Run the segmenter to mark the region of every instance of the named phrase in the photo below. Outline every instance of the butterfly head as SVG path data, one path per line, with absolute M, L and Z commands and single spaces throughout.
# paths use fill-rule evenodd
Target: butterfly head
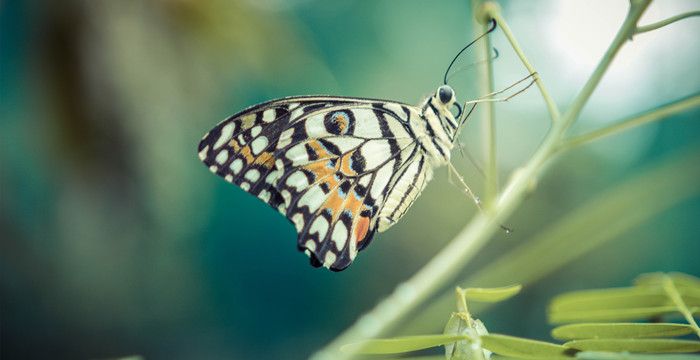
M 448 85 L 441 85 L 437 90 L 435 96 L 440 102 L 443 105 L 449 109 L 455 101 L 455 97 L 454 90 Z
M 438 87 L 434 95 L 429 100 L 432 110 L 440 121 L 443 129 L 449 137 L 450 144 L 458 127 L 457 119 L 461 116 L 461 108 L 457 102 L 454 90 L 451 86 L 445 84 Z M 454 107 L 456 106 L 458 110 L 457 114 L 453 113 Z

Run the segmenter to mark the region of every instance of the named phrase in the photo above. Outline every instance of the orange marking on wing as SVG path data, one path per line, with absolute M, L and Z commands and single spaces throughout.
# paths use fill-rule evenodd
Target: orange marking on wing
M 252 163 L 255 159 L 255 157 L 252 153 L 250 146 L 246 145 L 246 146 L 241 147 L 236 140 L 231 140 L 229 143 L 230 147 L 234 150 L 234 152 L 242 155 L 247 165 L 248 164 Z
M 352 161 L 351 158 L 353 152 L 349 152 L 345 154 L 344 154 L 340 160 L 339 165 L 339 170 L 344 174 L 350 176 L 356 176 L 357 174 L 350 166 Z
M 345 115 L 343 114 L 338 114 L 334 119 L 339 129 L 340 134 L 345 134 L 349 121 Z
M 370 222 L 368 217 L 359 217 L 355 226 L 355 238 L 357 243 L 360 243 L 365 237 L 366 236 L 369 229 Z
M 256 115 L 257 114 L 254 113 L 243 116 L 241 119 L 241 127 L 246 130 L 252 128 L 255 122 Z
M 309 145 L 314 151 L 318 156 L 319 158 L 324 159 L 333 157 L 333 155 L 328 152 L 318 141 L 314 140 L 308 142 Z
M 303 167 L 314 174 L 316 179 L 322 178 L 334 172 L 334 168 L 328 166 L 328 160 L 320 160 L 308 164 Z
M 268 168 L 270 168 L 274 166 L 275 161 L 271 152 L 263 152 L 256 158 L 254 163 L 262 165 Z
M 345 199 L 340 196 L 338 191 L 332 191 L 329 196 L 324 203 L 324 207 L 330 209 L 332 214 L 332 221 L 330 222 L 335 222 L 341 213 L 342 212 L 343 204 Z

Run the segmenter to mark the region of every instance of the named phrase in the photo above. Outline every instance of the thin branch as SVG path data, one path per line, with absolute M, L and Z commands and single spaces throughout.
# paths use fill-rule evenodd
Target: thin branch
M 678 310 L 685 318 L 689 325 L 693 328 L 699 338 L 700 336 L 700 328 L 695 320 L 691 311 L 687 306 L 675 285 L 672 278 L 666 275 L 663 281 L 663 288 L 667 295 L 670 299 L 674 303 Z
M 698 11 L 693 11 L 677 15 L 664 20 L 647 25 L 637 27 L 634 34 L 639 34 L 655 30 L 673 23 L 686 18 L 696 16 L 700 16 L 700 10 Z
M 560 118 L 560 113 L 556 104 L 544 84 L 539 74 L 531 64 L 525 55 L 507 23 L 497 8 L 486 8 L 486 15 L 496 20 L 499 26 L 510 43 L 516 53 L 525 67 L 533 77 L 546 104 L 552 122 L 556 123 Z
M 684 99 L 668 104 L 656 109 L 616 123 L 613 125 L 584 134 L 573 137 L 563 141 L 558 150 L 563 151 L 592 142 L 599 139 L 616 134 L 623 131 L 652 122 L 664 120 L 674 115 L 696 107 L 700 106 L 700 93 Z
M 485 175 L 484 206 L 488 212 L 493 206 L 499 190 L 499 185 L 497 159 L 496 123 L 495 114 L 495 104 L 491 102 L 484 106 L 481 113 L 482 119 L 482 124 L 484 152 L 486 156 L 484 167 Z M 492 94 L 494 91 L 494 78 L 493 61 L 490 59 L 485 62 L 485 68 L 481 66 L 478 76 L 478 88 L 480 93 L 485 94 Z M 491 39 L 490 35 L 486 35 L 477 45 L 477 56 L 486 58 L 492 49 Z M 475 22 L 473 28 L 475 33 L 482 33 L 488 30 L 488 22 L 479 23 Z M 472 8 L 476 9 L 482 4 L 482 0 L 471 0 Z
M 636 29 L 636 24 L 652 0 L 631 0 L 629 10 L 626 18 L 609 48 L 608 48 L 601 61 L 596 68 L 591 76 L 566 112 L 563 117 L 563 127 L 562 132 L 569 128 L 576 120 L 582 109 L 590 97 L 624 43 L 628 41 Z

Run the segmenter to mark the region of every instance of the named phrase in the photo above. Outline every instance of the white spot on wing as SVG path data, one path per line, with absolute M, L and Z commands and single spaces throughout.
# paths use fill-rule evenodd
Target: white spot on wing
M 267 202 L 269 201 L 271 197 L 271 193 L 270 192 L 266 190 L 262 190 L 258 195 L 258 198 L 265 202 Z
M 277 170 L 274 170 L 267 175 L 265 179 L 266 183 L 274 185 L 276 182 L 278 178 L 279 173 L 281 173 Z
M 290 144 L 292 140 L 292 137 L 294 130 L 293 128 L 289 128 L 281 133 L 280 137 L 278 141 L 277 146 L 278 149 L 283 148 Z
M 250 189 L 250 183 L 246 182 L 242 182 L 239 187 L 245 191 L 249 191 Z
M 279 171 L 277 170 L 275 170 L 271 172 L 266 176 L 265 181 L 266 183 L 274 185 L 275 184 L 277 179 L 278 179 Z
M 252 153 L 256 155 L 263 151 L 267 146 L 268 145 L 268 141 L 267 137 L 263 136 L 259 136 L 261 137 L 256 138 L 251 144 Z
M 300 213 L 295 213 L 291 218 L 291 219 L 295 226 L 297 232 L 301 231 L 304 225 L 304 218 L 302 214 Z
M 305 123 L 305 128 L 307 135 L 311 138 L 326 136 L 329 134 L 325 127 L 324 123 L 324 119 L 325 111 L 306 118 Z
M 285 156 L 290 160 L 291 160 L 294 165 L 304 164 L 309 161 L 308 154 L 305 147 L 305 143 L 300 143 L 295 145 L 285 152 Z
M 235 123 L 231 122 L 222 127 L 220 137 L 219 137 L 214 145 L 214 149 L 217 149 L 230 140 L 232 136 L 233 132 L 235 128 Z
M 322 189 L 317 185 L 310 187 L 302 196 L 299 200 L 297 205 L 300 207 L 304 206 L 308 206 L 310 212 L 315 212 L 320 207 L 324 200 L 326 196 Z
M 283 203 L 279 205 L 278 208 L 277 208 L 280 213 L 285 214 L 286 214 L 287 208 L 287 204 L 285 203 Z
M 224 164 L 228 158 L 228 151 L 226 150 L 221 150 L 217 155 L 215 159 L 217 163 L 222 164 Z
M 209 145 L 207 145 L 198 153 L 200 161 L 204 161 L 206 157 L 206 154 L 209 148 Z
M 390 146 L 388 140 L 379 139 L 369 141 L 360 148 L 361 153 L 365 159 L 366 163 L 365 168 L 366 170 L 370 170 L 374 169 L 386 161 L 392 155 Z
M 359 146 L 364 140 L 359 138 L 345 137 L 336 136 L 334 137 L 329 137 L 324 139 L 333 144 L 339 148 L 340 152 L 345 153 Z
M 224 179 L 225 179 L 225 181 L 229 182 L 229 183 L 233 181 L 233 176 L 229 174 L 227 175 L 226 175 Z
M 260 176 L 260 172 L 256 169 L 251 169 L 246 172 L 244 177 L 252 182 L 256 182 L 259 180 Z
M 323 239 L 328 231 L 329 227 L 329 223 L 328 222 L 325 218 L 321 216 L 317 216 L 316 218 L 311 225 L 309 229 L 309 233 L 313 234 L 318 233 L 320 239 Z
M 315 251 L 316 249 L 316 243 L 312 240 L 308 240 L 305 244 L 304 246 L 309 250 L 306 251 Z
M 329 268 L 334 263 L 336 259 L 336 255 L 333 252 L 329 251 L 326 254 L 323 265 L 324 267 Z
M 286 185 L 294 188 L 298 191 L 305 188 L 309 185 L 307 178 L 301 170 L 297 170 L 288 177 L 286 181 Z
M 366 187 L 368 186 L 371 180 L 371 174 L 364 175 L 366 176 L 361 177 L 358 183 L 363 186 Z
M 390 132 L 392 133 L 394 138 L 401 140 L 401 139 L 414 141 L 415 140 L 407 131 L 403 124 L 394 118 L 387 116 L 385 118 L 387 122 Z
M 285 202 L 285 204 L 290 204 L 291 202 L 291 193 L 287 190 L 285 189 L 280 192 L 280 194 L 283 198 Z
M 262 127 L 258 125 L 258 126 L 253 127 L 251 130 L 251 136 L 253 137 L 257 137 L 260 133 L 262 129 Z
M 342 221 L 337 221 L 334 226 L 333 232 L 330 239 L 334 242 L 336 247 L 339 251 L 343 249 L 345 245 L 347 240 L 348 232 L 347 228 Z
M 382 192 L 386 187 L 390 180 L 393 173 L 394 160 L 392 160 L 378 170 L 375 176 L 374 182 L 372 184 L 370 191 L 371 196 L 375 199 L 379 199 L 382 194 Z
M 297 107 L 291 112 L 290 117 L 291 121 L 295 121 L 304 113 L 303 108 L 299 107 Z
M 230 168 L 234 174 L 238 174 L 241 170 L 243 166 L 243 161 L 239 158 L 240 159 L 236 159 L 230 164 Z
M 262 120 L 265 122 L 270 122 L 274 120 L 275 118 L 275 110 L 273 109 L 268 109 L 263 112 Z
M 357 109 L 353 111 L 356 121 L 354 132 L 355 136 L 366 138 L 381 138 L 382 136 L 381 131 L 379 126 L 379 122 L 375 113 L 370 109 Z
M 211 165 L 209 168 L 209 170 L 213 173 L 215 173 L 218 169 L 218 167 L 214 165 Z

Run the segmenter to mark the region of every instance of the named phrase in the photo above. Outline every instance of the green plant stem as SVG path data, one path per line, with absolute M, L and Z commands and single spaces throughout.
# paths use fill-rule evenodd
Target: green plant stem
M 693 147 L 667 160 L 657 164 L 601 193 L 593 195 L 590 199 L 526 240 L 517 244 L 506 253 L 490 262 L 475 273 L 470 274 L 460 281 L 461 286 L 478 286 L 486 284 L 520 283 L 526 286 L 537 281 L 578 258 L 585 255 L 607 243 L 618 240 L 621 234 L 634 229 L 650 219 L 682 203 L 687 199 L 700 195 L 700 184 L 697 180 L 700 175 L 700 168 L 694 165 L 700 162 L 700 148 Z M 401 332 L 407 334 L 427 332 L 425 324 L 435 326 L 434 319 L 441 317 L 453 307 L 453 297 L 451 291 L 446 291 L 434 301 L 401 325 Z M 640 198 L 654 191 L 661 182 L 665 187 L 664 195 L 647 202 L 640 202 Z M 471 309 L 480 314 L 489 304 L 474 304 Z M 614 221 L 610 221 L 612 214 L 620 214 Z
M 636 31 L 636 25 L 639 19 L 649 5 L 652 0 L 630 0 L 631 5 L 626 18 L 622 26 L 619 30 L 610 46 L 591 76 L 564 115 L 563 120 L 563 131 L 569 128 L 579 115 L 583 107 L 601 80 L 609 66 L 624 43 L 629 40 L 631 35 Z
M 613 125 L 570 138 L 561 143 L 559 150 L 568 150 L 608 136 L 616 134 L 623 131 L 655 121 L 659 121 L 692 108 L 700 106 L 700 93 L 686 98 L 663 106 L 659 108 L 618 122 Z
M 663 282 L 663 288 L 667 295 L 673 302 L 681 313 L 685 318 L 689 325 L 693 328 L 699 338 L 700 336 L 700 328 L 694 318 L 692 312 L 688 308 L 677 289 L 673 281 L 673 279 L 666 275 Z
M 507 22 L 498 11 L 490 11 L 486 14 L 494 19 L 495 19 L 516 53 L 527 70 L 530 74 L 534 74 L 533 78 L 546 104 L 551 120 L 555 123 L 559 121 L 561 115 L 559 109 L 551 96 L 539 74 L 529 61 L 525 55 L 507 23 Z
M 637 27 L 635 34 L 638 34 L 658 29 L 683 19 L 690 17 L 696 16 L 700 16 L 700 11 L 693 11 L 677 15 L 664 20 L 647 25 Z
M 484 208 L 488 211 L 492 208 L 498 193 L 499 185 L 497 159 L 496 123 L 495 114 L 495 102 L 486 102 L 480 112 L 484 143 L 485 163 L 484 173 L 485 177 L 484 202 Z M 491 37 L 487 34 L 477 45 L 478 57 L 488 59 L 485 63 L 486 70 L 478 73 L 478 88 L 480 94 L 490 94 L 494 92 L 494 78 L 493 63 L 492 59 L 488 56 L 492 47 Z M 489 24 L 485 22 L 481 25 L 478 21 L 474 23 L 474 33 L 479 34 L 486 32 L 488 30 Z M 471 0 L 472 8 L 475 9 L 481 6 L 482 0 Z
M 397 286 L 396 290 L 325 347 L 311 357 L 314 359 L 346 359 L 352 355 L 337 352 L 341 345 L 377 336 L 386 331 L 447 283 L 461 269 L 467 264 L 523 201 L 544 169 L 546 164 L 563 138 L 564 133 L 573 123 L 619 50 L 636 28 L 636 24 L 651 0 L 632 0 L 629 12 L 618 33 L 591 77 L 575 99 L 572 106 L 565 114 L 561 121 L 555 123 L 530 161 L 520 169 L 515 171 L 509 183 L 490 211 L 477 214 L 472 220 L 455 238 L 412 277 L 405 282 Z

